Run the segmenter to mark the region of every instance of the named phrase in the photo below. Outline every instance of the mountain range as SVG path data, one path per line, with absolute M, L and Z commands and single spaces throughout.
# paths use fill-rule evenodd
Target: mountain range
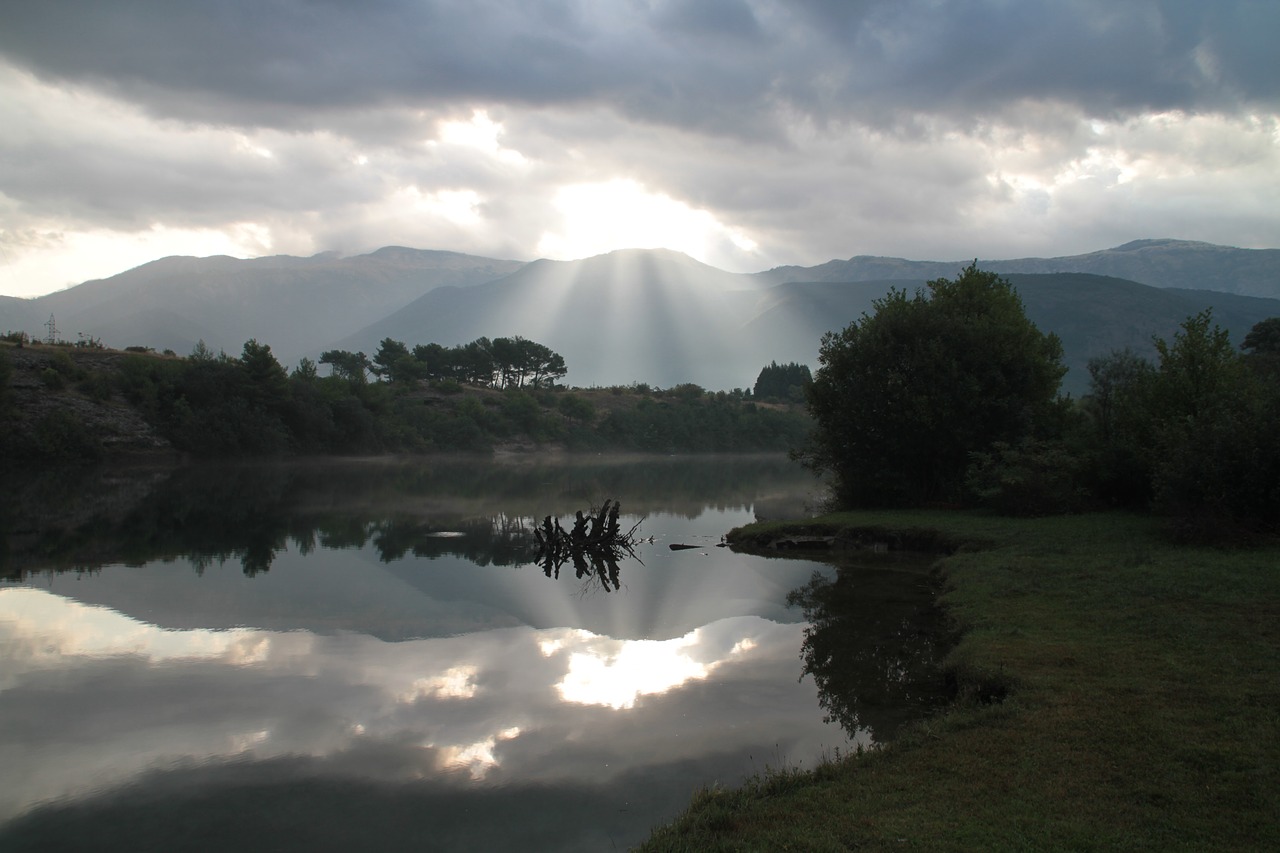
M 933 278 L 953 277 L 971 261 L 944 262 L 861 256 L 811 267 L 781 267 L 753 274 L 728 273 L 671 250 L 622 250 L 577 261 L 517 261 L 388 246 L 356 257 L 165 258 L 117 275 L 30 300 L 0 297 L 0 327 L 44 338 L 52 315 L 60 339 L 91 337 L 111 347 L 146 346 L 186 354 L 199 342 L 235 355 L 249 338 L 268 344 L 286 367 L 331 348 L 374 353 L 383 338 L 454 346 L 480 337 L 521 336 L 544 344 L 566 357 L 569 383 L 581 386 L 645 383 L 662 387 L 690 381 L 714 390 L 750 386 L 765 363 L 794 361 L 815 365 L 820 336 L 854 321 L 891 288 L 913 290 Z M 1256 321 L 1280 314 L 1280 249 L 1254 250 L 1175 240 L 1145 240 L 1090 254 L 1046 259 L 978 260 L 979 267 L 1001 273 L 1017 287 L 1032 321 L 1062 337 L 1069 371 L 1063 388 L 1077 394 L 1087 388 L 1087 359 L 1127 346 L 1150 355 L 1152 336 L 1170 337 L 1184 318 L 1208 307 L 1237 343 Z

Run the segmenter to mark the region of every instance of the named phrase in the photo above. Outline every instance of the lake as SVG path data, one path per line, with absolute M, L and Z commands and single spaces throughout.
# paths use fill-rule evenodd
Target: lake
M 880 742 L 942 700 L 928 561 L 873 554 L 845 564 L 742 555 L 718 546 L 724 533 L 751 520 L 803 516 L 818 492 L 812 477 L 782 457 L 569 457 L 547 461 L 515 459 L 368 460 L 96 471 L 26 479 L 5 488 L 0 597 L 0 850 L 624 850 L 676 815 L 702 786 L 732 786 L 769 768 L 812 766 L 823 757 Z M 532 528 L 547 514 L 566 519 L 607 499 L 620 500 L 622 527 L 640 538 L 632 557 L 582 570 L 539 566 Z

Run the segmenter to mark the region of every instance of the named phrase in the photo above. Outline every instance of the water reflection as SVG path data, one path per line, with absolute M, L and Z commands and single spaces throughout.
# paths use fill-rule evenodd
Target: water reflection
M 713 546 L 724 532 L 761 514 L 800 512 L 813 481 L 783 460 L 680 459 L 505 466 L 467 462 L 242 468 L 100 474 L 76 481 L 14 484 L 6 494 L 0 614 L 0 849 L 188 850 L 195 839 L 209 849 L 623 849 L 678 812 L 701 784 L 732 784 L 769 762 L 807 763 L 835 748 L 881 736 L 882 723 L 858 702 L 851 735 L 825 722 L 813 682 L 797 679 L 796 649 L 822 647 L 818 627 L 840 624 L 815 581 L 801 609 L 787 606 L 786 594 L 814 575 L 855 584 L 815 563 L 738 555 Z M 538 564 L 532 519 L 600 503 L 607 494 L 626 497 L 628 527 L 643 519 L 645 538 L 634 560 L 575 564 L 576 585 Z M 824 693 L 864 687 L 809 664 Z M 673 553 L 670 542 L 702 546 Z M 816 626 L 806 642 L 806 611 Z
M 935 603 L 935 585 L 927 570 L 934 558 L 926 555 L 866 555 L 858 561 L 838 566 L 835 576 L 815 574 L 808 583 L 788 594 L 788 602 L 802 607 L 810 626 L 805 630 L 802 652 L 806 673 L 814 678 L 827 719 L 838 723 L 850 734 L 867 730 L 878 741 L 890 740 L 905 722 L 921 718 L 948 699 L 940 668 L 945 649 L 941 614 Z
M 813 704 L 811 688 L 791 689 L 801 627 L 747 615 L 713 622 L 670 640 L 621 640 L 574 628 L 509 628 L 457 636 L 387 643 L 363 634 L 318 635 L 307 631 L 170 631 L 40 589 L 0 589 L 0 644 L 5 650 L 5 677 L 0 694 L 1 820 L 49 803 L 0 833 L 0 848 L 29 831 L 41 838 L 63 838 L 74 830 L 97 838 L 119 810 L 132 811 L 139 800 L 163 809 L 140 822 L 171 844 L 187 829 L 171 823 L 170 810 L 190 813 L 195 803 L 235 797 L 226 784 L 262 793 L 289 813 L 326 803 L 305 798 L 335 785 L 380 811 L 409 788 L 438 819 L 442 796 L 470 810 L 450 817 L 450 829 L 466 824 L 488 833 L 489 809 L 514 790 L 563 789 L 561 836 L 546 849 L 571 849 L 594 821 L 569 794 L 610 792 L 618 801 L 601 803 L 619 841 L 633 842 L 702 782 L 735 779 L 748 769 L 745 755 L 779 742 L 787 754 L 808 755 L 833 741 L 803 709 Z M 638 811 L 623 822 L 617 809 L 663 785 L 663 812 Z M 430 828 L 411 815 L 401 815 L 396 844 Z M 516 821 L 504 846 L 529 849 L 516 817 L 503 813 L 503 821 Z M 680 766 L 697 774 L 676 781 L 670 778 Z M 270 823 L 255 804 L 250 822 Z M 333 815 L 318 811 L 311 818 L 326 826 Z
M 694 520 L 706 511 L 752 507 L 756 516 L 800 513 L 813 481 L 783 457 L 573 457 L 551 465 L 463 458 L 396 463 L 383 460 L 355 460 L 345 463 L 271 463 L 192 467 L 173 470 L 117 470 L 57 472 L 47 477 L 0 484 L 0 577 L 19 578 L 27 571 L 88 571 L 112 561 L 133 564 L 182 555 L 198 569 L 235 558 L 250 577 L 270 570 L 278 555 L 290 549 L 306 555 L 316 548 L 359 548 L 372 542 L 386 562 L 411 554 L 429 559 L 452 554 L 478 565 L 521 565 L 532 561 L 534 520 L 549 514 L 567 516 L 584 506 L 599 505 L 608 496 L 624 496 L 635 519 L 656 513 Z

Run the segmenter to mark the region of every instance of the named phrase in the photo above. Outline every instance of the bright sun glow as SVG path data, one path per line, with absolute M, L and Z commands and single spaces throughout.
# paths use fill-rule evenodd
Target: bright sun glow
M 562 215 L 561 229 L 543 233 L 537 248 L 539 255 L 553 259 L 568 260 L 598 255 L 620 248 L 667 248 L 705 259 L 727 244 L 746 252 L 756 251 L 757 244 L 743 233 L 722 223 L 706 210 L 695 209 L 666 195 L 650 192 L 634 180 L 617 179 L 608 182 L 580 184 L 563 187 L 554 198 L 554 206 Z
M 475 149 L 510 165 L 522 165 L 527 161 L 521 153 L 513 149 L 503 147 L 499 142 L 504 130 L 500 123 L 492 121 L 485 110 L 475 110 L 469 122 L 456 121 L 444 122 L 439 125 L 439 144 L 434 141 L 428 145 L 445 144 Z

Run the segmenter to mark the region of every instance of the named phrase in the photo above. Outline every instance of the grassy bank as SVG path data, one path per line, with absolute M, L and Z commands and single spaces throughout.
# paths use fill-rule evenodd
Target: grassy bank
M 945 605 L 963 634 L 948 661 L 965 691 L 950 712 L 923 723 L 887 749 L 821 766 L 814 772 L 775 772 L 736 790 L 703 791 L 675 823 L 657 830 L 642 850 L 846 850 L 850 849 L 985 850 L 1127 849 L 1198 850 L 1274 849 L 1280 842 L 1280 546 L 1241 552 L 1178 547 L 1165 540 L 1153 519 L 1114 513 L 1020 521 L 956 513 L 841 514 L 814 522 L 831 530 L 849 526 L 939 532 L 945 539 L 983 543 L 945 558 Z M 1009 689 L 1003 701 L 982 702 L 976 695 L 997 693 Z

